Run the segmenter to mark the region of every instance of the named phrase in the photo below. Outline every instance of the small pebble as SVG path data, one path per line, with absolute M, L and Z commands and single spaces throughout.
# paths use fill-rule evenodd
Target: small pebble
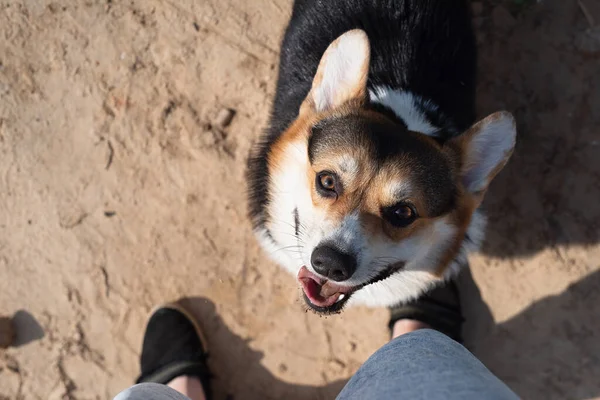
M 218 113 L 215 119 L 215 124 L 220 127 L 223 128 L 229 126 L 236 113 L 235 110 L 227 108 L 222 108 Z
M 348 344 L 347 349 L 349 352 L 353 352 L 356 351 L 357 345 L 355 342 L 350 341 Z
M 15 337 L 15 333 L 13 324 L 11 318 L 7 317 L 0 317 L 0 348 L 5 349 L 12 345 Z

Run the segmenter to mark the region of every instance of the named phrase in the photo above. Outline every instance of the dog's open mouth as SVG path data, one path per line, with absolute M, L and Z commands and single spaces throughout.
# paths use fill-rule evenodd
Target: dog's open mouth
M 305 302 L 314 310 L 321 313 L 335 313 L 341 311 L 345 304 L 350 298 L 353 293 L 368 285 L 378 282 L 385 279 L 394 273 L 400 270 L 404 267 L 404 263 L 397 263 L 390 266 L 379 273 L 376 277 L 365 283 L 354 287 L 348 286 L 343 286 L 330 280 L 322 278 L 307 269 L 306 266 L 302 266 L 298 274 L 298 280 L 302 286 Z
M 342 286 L 330 280 L 323 279 L 310 271 L 303 265 L 298 274 L 298 279 L 302 286 L 307 304 L 317 311 L 322 312 L 334 312 L 339 311 L 355 289 L 354 287 Z

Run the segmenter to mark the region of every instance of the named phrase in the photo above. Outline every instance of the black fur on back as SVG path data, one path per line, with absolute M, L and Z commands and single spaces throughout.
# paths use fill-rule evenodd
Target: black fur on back
M 267 158 L 270 146 L 298 115 L 300 106 L 310 90 L 320 59 L 330 43 L 346 31 L 358 28 L 366 31 L 371 47 L 371 55 L 368 87 L 385 86 L 390 88 L 407 90 L 438 107 L 436 112 L 423 105 L 422 110 L 433 124 L 441 128 L 439 134 L 442 140 L 466 130 L 475 119 L 476 48 L 468 0 L 295 0 L 292 16 L 282 41 L 277 87 L 269 126 L 250 159 L 248 167 L 249 201 L 249 212 L 255 228 L 262 227 L 266 220 L 264 211 L 268 201 L 268 175 Z

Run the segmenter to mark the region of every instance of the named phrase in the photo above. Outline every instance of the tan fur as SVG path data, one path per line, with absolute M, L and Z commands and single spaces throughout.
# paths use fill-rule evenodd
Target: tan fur
M 435 275 L 440 278 L 442 277 L 450 264 L 456 257 L 461 248 L 462 244 L 470 223 L 473 214 L 479 204 L 477 197 L 466 194 L 459 195 L 458 205 L 456 209 L 451 215 L 450 221 L 458 228 L 458 230 L 441 257 L 435 270 Z
M 307 140 L 309 132 L 309 129 L 315 119 L 315 114 L 308 114 L 306 115 L 302 115 L 292 123 L 290 127 L 274 142 L 269 152 L 268 159 L 268 166 L 271 171 L 280 167 L 285 160 L 283 156 L 288 148 L 298 142 Z

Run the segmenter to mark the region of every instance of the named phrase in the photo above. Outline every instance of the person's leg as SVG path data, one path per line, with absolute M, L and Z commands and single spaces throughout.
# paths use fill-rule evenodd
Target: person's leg
M 133 386 L 119 393 L 113 400 L 192 400 L 180 392 L 166 385 L 155 383 L 142 383 Z
M 395 332 L 406 331 L 412 326 L 415 331 L 400 335 L 381 348 L 368 359 L 346 385 L 338 396 L 338 399 L 363 399 L 380 400 L 398 398 L 435 400 L 440 399 L 492 399 L 518 399 L 516 395 L 465 348 L 460 344 L 442 333 L 429 329 L 418 329 L 424 327 L 420 321 L 405 320 L 396 322 L 394 328 Z
M 187 396 L 192 400 L 206 400 L 202 384 L 198 378 L 191 376 L 179 376 L 168 382 L 167 386 Z
M 451 280 L 444 285 L 434 288 L 417 299 L 391 308 L 389 328 L 393 339 L 370 357 L 350 380 L 339 395 L 337 399 L 379 399 L 402 398 L 435 400 L 442 399 L 514 399 L 518 397 L 465 348 L 460 344 L 463 319 L 458 288 Z

